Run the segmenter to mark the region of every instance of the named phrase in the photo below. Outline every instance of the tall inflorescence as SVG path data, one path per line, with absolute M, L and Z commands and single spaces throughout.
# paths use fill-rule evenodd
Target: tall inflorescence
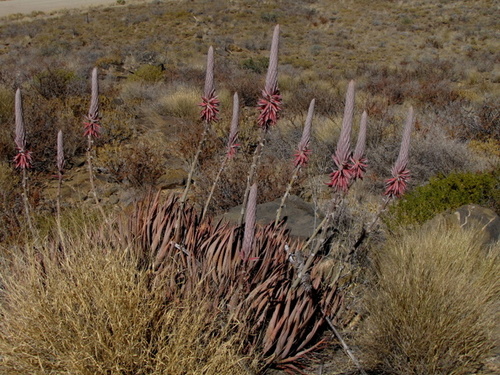
M 410 107 L 405 126 L 399 153 L 398 157 L 391 171 L 392 177 L 384 182 L 386 189 L 384 193 L 388 198 L 399 198 L 404 194 L 407 188 L 407 184 L 410 177 L 410 172 L 407 168 L 409 157 L 410 139 L 413 128 L 413 108 Z
M 246 208 L 245 221 L 243 242 L 241 251 L 240 256 L 244 261 L 248 261 L 250 256 L 254 239 L 255 233 L 256 216 L 257 196 L 257 184 L 254 183 L 250 190 L 247 207 Z
M 333 187 L 337 191 L 347 192 L 351 180 L 353 176 L 353 172 L 350 166 L 350 140 L 354 108 L 354 81 L 350 81 L 346 96 L 346 100 L 344 114 L 340 136 L 337 145 L 336 151 L 332 158 L 335 164 L 336 168 L 330 175 L 331 179 L 327 186 Z
M 239 112 L 239 98 L 236 92 L 233 97 L 233 111 L 232 118 L 228 140 L 226 156 L 230 159 L 236 155 L 237 149 L 239 146 L 238 142 Z
M 357 142 L 354 152 L 350 160 L 350 168 L 353 180 L 362 179 L 366 171 L 367 165 L 367 160 L 365 157 L 366 137 L 367 119 L 367 115 L 366 111 L 364 111 L 361 118 L 360 125 Z
M 15 141 L 17 153 L 14 159 L 15 167 L 24 170 L 32 168 L 32 153 L 26 149 L 26 135 L 23 117 L 22 102 L 21 94 L 20 89 L 17 89 L 15 97 Z
M 84 122 L 84 135 L 90 139 L 99 137 L 101 128 L 100 121 L 101 119 L 99 113 L 99 104 L 98 95 L 99 91 L 98 80 L 98 75 L 97 68 L 94 68 L 92 72 L 91 85 L 91 101 L 88 113 Z
M 301 167 L 307 165 L 311 152 L 309 146 L 311 134 L 312 121 L 314 113 L 315 99 L 312 99 L 309 107 L 301 139 L 298 145 L 297 150 L 294 156 L 294 166 L 296 167 L 300 166 Z
M 262 91 L 262 95 L 258 102 L 259 115 L 258 120 L 258 124 L 262 129 L 266 131 L 277 123 L 282 109 L 282 98 L 279 91 L 277 78 L 278 74 L 278 61 L 279 39 L 279 25 L 276 25 L 274 30 L 270 54 L 269 63 L 264 90 Z
M 65 162 L 64 152 L 63 147 L 63 134 L 61 130 L 58 131 L 57 140 L 57 165 L 58 171 L 62 176 Z
M 213 48 L 214 47 L 210 46 L 208 51 L 207 60 L 207 64 L 205 80 L 204 93 L 202 97 L 202 102 L 199 104 L 202 108 L 200 115 L 200 118 L 207 123 L 216 122 L 218 121 L 219 108 L 220 101 L 215 93 L 214 76 L 214 53 Z

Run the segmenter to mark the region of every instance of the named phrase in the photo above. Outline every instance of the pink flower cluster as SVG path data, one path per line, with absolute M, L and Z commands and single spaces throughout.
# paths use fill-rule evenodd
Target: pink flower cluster
M 271 93 L 266 90 L 263 90 L 261 99 L 258 102 L 258 108 L 260 112 L 258 119 L 258 125 L 262 128 L 266 130 L 275 125 L 279 119 L 279 115 L 282 109 L 282 98 L 278 90 Z
M 84 122 L 84 136 L 86 137 L 88 136 L 92 138 L 98 138 L 100 133 L 101 126 L 99 123 L 99 119 L 91 119 L 91 118 L 87 116 L 86 119 L 88 120 Z
M 200 116 L 202 120 L 208 123 L 214 122 L 218 122 L 219 106 L 220 102 L 217 96 L 213 95 L 209 97 L 202 97 L 202 101 L 199 105 L 202 109 Z
M 17 148 L 18 152 L 14 158 L 15 168 L 22 169 L 28 169 L 32 167 L 32 154 L 30 151 L 24 150 Z
M 385 190 L 384 194 L 390 198 L 394 197 L 399 198 L 404 194 L 407 188 L 407 183 L 409 179 L 410 175 L 410 171 L 406 169 L 396 174 L 396 176 L 386 180 L 385 183 L 386 190 Z

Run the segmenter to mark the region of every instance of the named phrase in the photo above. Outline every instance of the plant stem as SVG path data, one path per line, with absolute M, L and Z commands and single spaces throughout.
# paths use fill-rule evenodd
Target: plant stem
M 61 220 L 61 195 L 62 179 L 63 177 L 61 171 L 58 171 L 58 186 L 56 204 L 57 213 L 56 220 L 57 227 L 61 245 L 63 249 L 65 248 L 64 239 L 62 231 Z
M 253 183 L 255 173 L 260 162 L 263 150 L 265 143 L 267 132 L 268 130 L 262 129 L 260 137 L 259 142 L 254 152 L 252 163 L 249 172 L 247 176 L 247 184 L 242 205 L 240 216 L 238 223 L 238 225 L 242 225 L 244 219 L 246 207 L 248 200 L 250 189 Z
M 183 208 L 186 200 L 187 199 L 187 195 L 191 186 L 192 177 L 196 168 L 198 161 L 200 155 L 209 129 L 209 123 L 205 120 L 204 131 L 203 129 L 202 137 L 199 143 L 192 163 L 189 172 L 185 188 L 182 196 L 180 200 L 181 208 Z
M 322 313 L 329 326 L 333 332 L 334 334 L 341 344 L 344 350 L 356 366 L 361 374 L 363 375 L 367 375 L 360 363 L 357 359 L 352 351 L 349 347 L 333 324 L 333 323 L 329 317 L 327 316 L 323 310 L 321 310 Z
M 372 221 L 367 227 L 362 229 L 361 233 L 358 238 L 349 254 L 348 253 L 348 257 L 351 257 L 354 253 L 361 245 L 371 233 L 373 230 L 382 213 L 385 211 L 388 205 L 393 198 L 389 197 L 387 197 L 377 213 L 375 217 Z
M 23 192 L 22 194 L 25 211 L 26 218 L 28 226 L 34 238 L 36 238 L 36 234 L 31 218 L 29 205 L 28 196 L 28 191 L 27 182 L 28 178 L 26 168 L 22 168 L 23 173 L 22 180 L 22 184 Z
M 297 165 L 294 170 L 291 178 L 284 195 L 283 196 L 281 200 L 280 205 L 277 211 L 275 222 L 275 226 L 277 226 L 281 216 L 282 211 L 285 205 L 286 200 L 290 194 L 290 192 L 294 183 L 298 177 L 298 174 L 302 166 L 298 165 Z
M 95 188 L 93 169 L 91 151 L 92 153 L 92 145 L 93 143 L 92 138 L 89 134 L 88 136 L 87 157 L 87 162 L 89 174 L 89 179 L 91 187 L 91 190 L 94 197 L 95 202 L 102 215 L 104 220 L 106 220 L 106 215 L 101 205 L 97 196 L 96 187 Z
M 217 184 L 224 169 L 229 159 L 229 158 L 226 153 L 224 157 L 219 170 L 213 183 L 209 194 L 202 213 L 201 220 L 202 222 L 205 217 L 208 210 L 208 208 Z
M 299 270 L 298 275 L 292 286 L 293 289 L 297 287 L 301 280 L 303 275 L 305 274 L 311 265 L 317 252 L 324 241 L 326 231 L 331 220 L 336 210 L 342 201 L 343 196 L 337 193 L 327 213 L 324 218 L 321 222 L 316 228 L 312 235 L 309 237 L 308 241 L 304 244 L 300 250 L 300 252 L 304 252 L 306 248 L 310 245 L 320 232 L 322 232 L 322 236 L 318 240 L 314 249 L 309 255 L 306 262 L 303 267 Z

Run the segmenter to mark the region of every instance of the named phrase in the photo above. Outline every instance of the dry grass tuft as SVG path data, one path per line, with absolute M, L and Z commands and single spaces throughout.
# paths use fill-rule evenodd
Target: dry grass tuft
M 480 247 L 473 233 L 460 230 L 450 230 L 438 226 L 433 228 L 426 228 L 395 238 L 375 254 L 376 285 L 368 294 L 366 305 L 369 314 L 364 329 L 363 345 L 369 366 L 388 374 L 448 374 L 466 374 L 478 369 L 490 353 L 495 343 L 494 328 L 499 323 L 500 269 L 500 248 L 498 244 L 488 252 Z
M 28 248 L 4 261 L 1 266 L 2 288 L 0 311 L 0 373 L 5 374 L 168 374 L 229 374 L 249 372 L 246 359 L 239 355 L 238 337 L 217 306 L 213 306 L 209 296 L 190 295 L 182 300 L 167 300 L 160 287 L 152 288 L 148 272 L 138 270 L 136 261 L 129 256 L 124 245 L 117 246 L 118 242 L 108 241 L 101 235 L 66 236 L 67 248 L 65 255 L 55 252 L 49 244 L 36 251 Z

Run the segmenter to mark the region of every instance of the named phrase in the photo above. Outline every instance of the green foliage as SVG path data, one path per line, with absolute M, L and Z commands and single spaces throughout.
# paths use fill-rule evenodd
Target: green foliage
M 498 211 L 500 207 L 500 194 L 499 190 L 500 184 L 500 169 L 494 172 L 488 173 L 453 173 L 447 176 L 436 177 L 431 179 L 428 184 L 417 188 L 391 207 L 388 214 L 385 218 L 386 223 L 391 227 L 422 223 L 430 219 L 439 213 L 449 210 L 455 209 L 463 205 L 473 203 L 488 206 Z
M 130 81 L 142 81 L 152 83 L 160 81 L 163 77 L 163 71 L 161 66 L 158 66 L 147 64 L 141 65 L 133 75 L 129 76 Z
M 76 74 L 70 70 L 61 68 L 51 69 L 49 69 L 42 71 L 33 78 L 32 86 L 40 95 L 47 99 L 56 98 L 61 98 L 71 94 L 73 90 L 72 87 L 77 79 Z
M 254 59 L 252 58 L 247 59 L 242 62 L 242 67 L 258 74 L 260 74 L 264 73 L 267 69 L 269 62 L 269 58 L 265 57 L 258 57 Z

